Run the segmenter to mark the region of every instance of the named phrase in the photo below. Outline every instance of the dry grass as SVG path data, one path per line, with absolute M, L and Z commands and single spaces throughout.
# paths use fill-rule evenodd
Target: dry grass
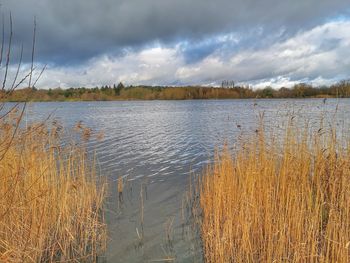
M 276 140 L 274 136 L 259 133 L 243 142 L 238 151 L 232 155 L 227 149 L 219 156 L 217 162 L 209 169 L 200 182 L 201 232 L 205 261 L 217 263 L 222 262 L 350 262 L 350 146 L 336 136 L 334 131 L 327 132 L 322 129 L 312 132 L 308 129 L 301 130 L 289 125 L 282 140 Z
M 69 146 L 61 147 L 60 142 L 57 138 L 58 130 L 53 128 L 50 133 L 44 125 L 33 126 L 26 129 L 19 129 L 12 141 L 12 135 L 17 124 L 13 117 L 0 119 L 0 182 L 0 262 L 95 262 L 99 253 L 105 248 L 106 230 L 102 210 L 104 195 L 104 184 L 97 184 L 93 166 L 87 159 L 84 150 L 78 147 Z

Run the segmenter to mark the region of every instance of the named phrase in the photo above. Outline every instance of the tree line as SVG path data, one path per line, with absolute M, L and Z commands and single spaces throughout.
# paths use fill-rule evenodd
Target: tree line
M 220 87 L 192 86 L 172 87 L 174 86 L 147 86 L 143 85 L 133 86 L 124 86 L 122 83 L 91 88 L 82 87 L 63 89 L 59 88 L 51 89 L 38 89 L 34 87 L 15 90 L 6 96 L 0 96 L 0 98 L 6 98 L 6 101 L 97 101 L 120 100 L 175 100 L 198 99 L 225 99 L 260 98 L 346 98 L 350 97 L 350 80 L 344 80 L 329 86 L 315 86 L 305 83 L 300 83 L 289 88 L 283 87 L 276 89 L 270 87 L 266 87 L 262 89 L 254 89 L 250 86 L 245 85 L 237 86 L 232 82 L 226 82 Z M 7 93 L 4 89 L 1 93 Z

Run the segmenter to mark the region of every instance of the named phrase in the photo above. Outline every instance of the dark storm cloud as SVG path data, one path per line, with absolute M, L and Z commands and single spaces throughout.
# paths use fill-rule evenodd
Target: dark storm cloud
M 185 46 L 182 50 L 182 52 L 185 58 L 185 62 L 189 64 L 198 62 L 211 54 L 217 50 L 222 48 L 224 44 L 219 42 L 211 41 L 207 41 L 205 42 L 201 42 L 197 44 L 197 43 L 191 45 L 187 44 Z
M 32 17 L 37 15 L 38 25 L 38 41 L 37 48 L 40 61 L 61 64 L 77 63 L 105 53 L 112 54 L 122 53 L 124 48 L 140 48 L 154 41 L 166 44 L 181 40 L 185 40 L 195 43 L 206 37 L 226 32 L 244 31 L 246 29 L 262 27 L 265 36 L 284 28 L 284 36 L 312 27 L 328 18 L 345 14 L 350 6 L 348 0 L 305 0 L 301 1 L 291 0 L 214 0 L 70 0 L 2 0 L 3 13 L 13 12 L 16 37 L 16 43 L 30 43 L 31 33 Z M 193 60 L 199 59 L 213 51 L 213 47 L 209 45 L 198 47 L 197 51 L 193 50 Z

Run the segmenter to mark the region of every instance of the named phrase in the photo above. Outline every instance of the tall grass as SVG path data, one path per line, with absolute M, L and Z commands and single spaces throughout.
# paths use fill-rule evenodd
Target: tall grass
M 61 141 L 57 138 L 59 127 L 49 129 L 44 125 L 36 125 L 26 128 L 19 128 L 15 134 L 14 129 L 19 126 L 14 117 L 3 117 L 0 121 L 0 262 L 94 262 L 105 247 L 106 231 L 103 216 L 101 212 L 105 192 L 104 184 L 97 184 L 93 164 L 89 164 L 83 149 L 70 145 L 62 146 Z
M 217 162 L 207 170 L 200 183 L 200 205 L 202 213 L 200 226 L 205 262 L 224 262 L 350 262 L 350 145 L 336 135 L 335 130 L 327 131 L 321 127 L 317 132 L 307 128 L 299 129 L 290 123 L 280 141 L 275 136 L 260 132 L 243 141 L 238 150 L 233 154 L 226 149 L 217 158 Z

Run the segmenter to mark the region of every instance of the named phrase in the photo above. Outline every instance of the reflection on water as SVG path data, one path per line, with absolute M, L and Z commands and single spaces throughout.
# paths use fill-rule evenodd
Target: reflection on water
M 88 144 L 89 149 L 96 151 L 99 168 L 102 175 L 107 177 L 110 183 L 110 194 L 107 205 L 108 211 L 106 216 L 109 228 L 108 252 L 106 256 L 106 262 L 201 262 L 199 244 L 194 242 L 190 229 L 184 229 L 184 213 L 183 196 L 188 184 L 190 172 L 199 173 L 212 158 L 215 148 L 223 145 L 225 141 L 233 144 L 239 136 L 255 131 L 259 122 L 259 114 L 264 113 L 264 119 L 268 127 L 282 127 L 287 113 L 308 118 L 311 126 L 317 126 L 323 113 L 327 113 L 326 122 L 338 121 L 337 125 L 342 126 L 345 122 L 349 122 L 350 106 L 350 99 L 334 100 L 310 99 L 306 100 L 255 100 L 163 101 L 112 102 L 34 103 L 27 106 L 26 121 L 40 120 L 54 111 L 53 118 L 62 122 L 66 128 L 71 128 L 79 121 L 91 128 L 93 135 Z M 118 192 L 118 178 L 123 178 L 123 198 Z M 102 131 L 105 138 L 98 136 Z

